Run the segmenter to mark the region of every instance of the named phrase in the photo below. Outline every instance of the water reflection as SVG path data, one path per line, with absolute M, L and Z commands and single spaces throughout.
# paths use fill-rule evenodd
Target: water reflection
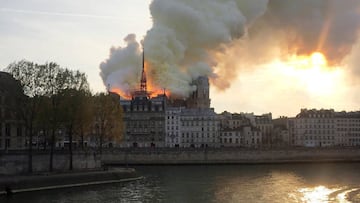
M 52 202 L 56 203 L 61 202 L 67 203 L 72 202 L 148 202 L 158 202 L 185 203 L 190 202 L 203 203 L 212 202 L 231 203 L 235 202 L 268 203 L 311 203 L 336 202 L 341 203 L 360 202 L 360 174 L 358 170 L 360 164 L 326 164 L 270 165 L 237 165 L 215 166 L 149 166 L 137 167 L 137 169 L 145 178 L 139 181 L 121 184 L 106 185 L 93 187 L 54 191 L 50 191 L 28 194 L 16 195 L 10 200 L 5 200 L 0 198 L 0 202 Z
M 345 187 L 333 188 L 328 188 L 324 186 L 320 186 L 309 188 L 303 188 L 299 189 L 300 197 L 301 195 L 301 200 L 302 202 L 311 203 L 327 203 L 332 202 L 345 203 L 358 202 L 359 200 L 360 199 L 355 196 L 359 194 L 359 188 L 355 188 L 351 189 Z
M 304 202 L 311 203 L 327 203 L 330 201 L 329 196 L 334 192 L 338 190 L 339 189 L 330 189 L 324 186 L 316 186 L 318 187 L 310 188 L 303 188 L 299 189 L 299 192 L 304 196 L 300 199 Z

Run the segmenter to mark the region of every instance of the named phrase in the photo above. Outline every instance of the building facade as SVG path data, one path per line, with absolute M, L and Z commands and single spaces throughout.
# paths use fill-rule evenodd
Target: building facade
M 23 106 L 23 102 L 25 97 L 22 90 L 20 82 L 16 80 L 9 74 L 4 72 L 0 72 L 0 150 L 23 149 L 26 147 L 25 130 L 24 120 L 22 118 L 21 113 L 21 109 Z
M 146 92 L 140 92 L 134 96 L 132 100 L 121 100 L 120 103 L 123 108 L 124 114 L 124 124 L 125 128 L 124 133 L 124 141 L 125 147 L 165 147 L 165 117 L 166 99 L 166 95 L 159 95 L 151 99 Z
M 183 107 L 168 107 L 165 112 L 165 139 L 165 146 L 168 147 L 182 147 L 182 138 L 181 134 L 182 130 L 181 119 L 181 114 Z
M 255 127 L 255 116 L 250 118 L 245 114 L 232 114 L 228 112 L 223 112 L 220 116 L 221 120 L 220 131 L 220 146 L 225 147 L 237 147 L 254 148 L 258 148 L 262 146 L 262 133 L 259 128 Z M 254 118 L 253 122 L 252 123 L 251 118 Z
M 335 139 L 336 139 L 336 143 L 340 146 L 360 146 L 360 113 L 359 111 L 357 112 L 336 112 L 335 115 L 335 130 L 337 135 Z
M 210 91 L 209 81 L 208 77 L 203 76 L 201 76 L 196 79 L 196 80 L 193 81 L 192 85 L 196 87 L 196 90 L 187 98 L 186 103 L 186 107 L 189 108 L 199 108 L 206 109 L 210 108 L 210 104 L 209 89 Z
M 197 148 L 208 147 L 219 147 L 219 129 L 220 123 L 217 115 L 214 111 L 214 109 L 206 108 L 202 109 L 198 108 L 194 109 L 188 109 L 186 108 L 182 110 L 180 117 L 181 125 L 181 147 L 193 147 Z

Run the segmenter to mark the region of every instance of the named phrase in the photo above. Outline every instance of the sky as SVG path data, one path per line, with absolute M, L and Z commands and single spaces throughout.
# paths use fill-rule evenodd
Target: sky
M 93 92 L 105 91 L 104 83 L 100 76 L 100 64 L 109 57 L 111 47 L 122 47 L 127 46 L 123 39 L 131 33 L 136 34 L 138 40 L 143 39 L 148 31 L 152 26 L 152 18 L 150 14 L 149 7 L 151 0 L 106 0 L 102 1 L 94 0 L 0 0 L 0 69 L 6 68 L 8 64 L 21 59 L 42 63 L 53 61 L 64 67 L 81 70 L 87 74 Z M 359 109 L 360 98 L 359 91 L 359 84 L 345 68 L 333 66 L 325 71 L 320 68 L 306 69 L 298 68 L 296 64 L 289 63 L 294 59 L 287 60 L 287 64 L 275 57 L 273 61 L 265 64 L 249 65 L 240 60 L 231 59 L 231 63 L 226 63 L 229 67 L 228 75 L 234 75 L 228 88 L 211 87 L 211 106 L 219 113 L 226 110 L 230 112 L 253 112 L 257 114 L 272 112 L 274 117 L 283 116 L 294 116 L 299 113 L 301 108 L 333 108 L 338 111 L 345 110 L 350 111 Z M 349 60 L 357 60 L 356 54 L 349 54 Z M 255 55 L 261 50 L 257 49 L 247 53 Z M 352 48 L 360 51 L 357 41 Z M 243 67 L 231 70 L 231 65 Z M 302 60 L 296 58 L 297 62 Z
M 122 46 L 124 37 L 130 32 L 135 33 L 140 37 L 144 35 L 151 25 L 151 20 L 148 7 L 150 0 L 106 0 L 102 1 L 92 0 L 56 0 L 52 1 L 44 0 L 0 0 L 0 69 L 4 68 L 11 63 L 23 59 L 43 63 L 50 61 L 56 62 L 62 66 L 72 69 L 79 69 L 87 74 L 92 90 L 96 92 L 106 90 L 99 75 L 99 65 L 109 54 L 109 49 L 113 46 Z

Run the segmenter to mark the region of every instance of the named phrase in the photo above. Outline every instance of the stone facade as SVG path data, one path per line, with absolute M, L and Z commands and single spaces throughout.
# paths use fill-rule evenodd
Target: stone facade
M 232 114 L 228 112 L 223 112 L 220 116 L 221 120 L 220 135 L 220 145 L 223 147 L 240 147 L 253 148 L 257 148 L 262 146 L 262 133 L 259 128 L 255 127 L 255 122 L 252 122 L 250 118 L 244 114 Z
M 192 86 L 193 84 L 196 88 L 196 89 L 189 97 L 186 102 L 186 107 L 189 108 L 202 108 L 206 109 L 210 108 L 209 86 L 209 79 L 206 77 L 202 76 L 193 81 Z
M 289 119 L 289 124 L 294 124 L 289 126 L 289 131 L 293 133 L 294 146 L 317 147 L 347 146 L 360 146 L 360 112 L 336 112 L 332 109 L 328 110 L 320 109 L 322 110 L 310 109 L 302 109 L 301 111 L 295 118 Z
M 0 150 L 19 149 L 24 149 L 26 146 L 25 131 L 24 122 L 21 116 L 21 111 L 22 103 L 25 97 L 22 90 L 21 85 L 18 81 L 13 78 L 10 74 L 4 72 L 0 72 Z
M 150 96 L 146 89 L 146 80 L 142 78 L 140 90 L 132 93 L 132 99 L 126 100 L 121 100 L 120 103 L 124 110 L 125 138 L 122 146 L 125 147 L 216 147 L 219 143 L 219 121 L 216 113 L 210 108 L 209 87 L 209 81 L 207 77 L 200 77 L 194 81 L 192 85 L 196 86 L 196 90 L 185 100 L 175 99 L 168 99 L 165 94 L 154 97 Z
M 124 137 L 124 141 L 125 147 L 165 147 L 165 117 L 166 99 L 166 95 L 158 95 L 157 97 L 151 98 L 148 96 L 147 92 L 137 92 L 131 100 L 121 100 L 120 103 L 123 108 L 124 112 L 124 124 L 125 128 Z
M 285 147 L 290 146 L 291 144 L 290 130 L 289 126 L 290 124 L 287 117 L 281 117 L 277 119 L 274 119 L 273 121 L 273 125 L 272 142 L 272 146 Z
M 202 109 L 198 108 L 196 109 L 183 109 L 181 113 L 181 135 L 182 147 L 215 147 L 219 146 L 219 129 L 220 123 L 217 115 L 214 111 L 214 109 Z
M 181 118 L 181 114 L 183 107 L 169 107 L 166 109 L 165 122 L 165 133 L 166 131 L 165 143 L 166 147 L 180 147 L 182 143 L 182 138 L 181 134 L 182 130 Z
M 235 128 L 233 129 L 228 128 L 224 129 L 221 129 L 220 132 L 220 136 L 219 140 L 221 148 L 222 147 L 240 147 L 245 146 L 245 137 L 243 132 L 243 128 Z
M 357 112 L 339 112 L 335 113 L 335 130 L 337 134 L 336 138 L 336 142 L 341 146 L 360 146 L 360 113 L 359 111 Z
M 313 109 L 313 110 L 302 109 L 300 113 L 296 117 L 294 120 L 295 144 L 296 146 L 315 147 L 324 147 L 333 146 L 337 145 L 336 140 L 335 123 L 336 119 L 335 119 L 335 114 L 334 110 L 317 110 Z

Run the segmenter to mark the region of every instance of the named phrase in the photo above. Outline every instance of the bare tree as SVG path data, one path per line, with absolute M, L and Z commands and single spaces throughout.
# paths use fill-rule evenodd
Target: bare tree
M 102 154 L 102 150 L 105 139 L 110 140 L 119 140 L 122 138 L 123 128 L 124 130 L 123 123 L 123 112 L 119 102 L 119 98 L 113 95 L 101 93 L 94 96 L 94 113 L 95 125 L 97 137 L 99 141 L 99 146 L 98 144 L 100 154 Z

